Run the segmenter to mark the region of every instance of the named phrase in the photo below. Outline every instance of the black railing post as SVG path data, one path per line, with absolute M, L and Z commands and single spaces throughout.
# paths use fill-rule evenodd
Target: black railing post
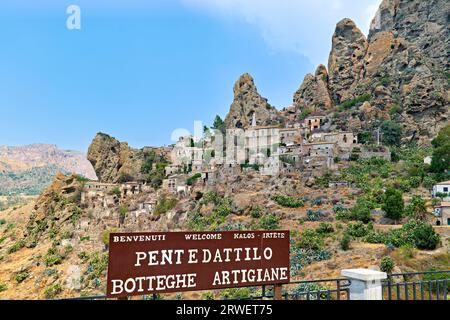
M 391 300 L 392 300 L 392 280 L 391 282 L 392 278 L 391 275 L 388 275 L 388 299 Z
M 341 296 L 340 298 L 341 292 L 341 287 L 340 280 L 337 280 L 337 300 L 341 300 Z

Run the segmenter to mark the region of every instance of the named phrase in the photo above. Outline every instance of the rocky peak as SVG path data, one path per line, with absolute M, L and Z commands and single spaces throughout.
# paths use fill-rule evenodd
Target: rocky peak
M 367 39 L 351 19 L 342 19 L 337 25 L 332 40 L 332 48 L 330 54 L 328 63 L 329 83 L 329 87 L 332 92 L 332 97 L 335 103 L 338 104 L 353 97 L 351 91 L 356 85 L 363 73 L 364 65 L 364 58 L 368 44 Z
M 325 66 L 321 64 L 316 70 L 315 75 L 309 74 L 306 75 L 302 84 L 295 94 L 293 101 L 295 106 L 300 109 L 311 108 L 318 108 L 324 110 L 330 109 L 334 106 L 328 89 L 328 73 Z
M 98 133 L 92 142 L 89 148 L 87 157 L 93 166 L 100 181 L 114 183 L 118 182 L 122 179 L 131 180 L 138 180 L 142 177 L 140 172 L 144 159 L 144 154 L 143 150 L 134 149 L 130 148 L 126 142 L 121 142 L 114 138 L 104 133 Z
M 267 99 L 261 96 L 258 92 L 253 79 L 248 73 L 244 73 L 236 82 L 234 86 L 234 99 L 229 112 L 225 119 L 225 122 L 228 128 L 248 128 L 251 124 L 254 113 L 256 117 L 257 125 L 269 125 L 278 119 L 277 110 L 268 103 Z

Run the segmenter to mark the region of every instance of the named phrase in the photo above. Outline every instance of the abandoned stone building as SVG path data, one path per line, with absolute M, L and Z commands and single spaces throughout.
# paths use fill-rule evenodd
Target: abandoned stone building
M 186 180 L 188 179 L 188 175 L 182 174 L 177 175 L 171 176 L 166 179 L 163 180 L 162 189 L 163 192 L 166 192 L 172 194 L 176 196 L 186 196 L 189 192 L 191 188 L 191 187 L 187 185 Z
M 303 142 L 303 130 L 299 128 L 281 128 L 279 130 L 280 144 L 283 146 L 290 146 L 300 144 Z
M 304 122 L 304 126 L 310 130 L 312 132 L 321 128 L 324 123 L 326 119 L 326 118 L 325 114 L 319 111 L 315 111 L 305 118 Z
M 450 226 L 450 202 L 444 201 L 439 204 L 439 205 L 435 206 L 433 212 L 435 216 L 435 224 L 438 226 Z

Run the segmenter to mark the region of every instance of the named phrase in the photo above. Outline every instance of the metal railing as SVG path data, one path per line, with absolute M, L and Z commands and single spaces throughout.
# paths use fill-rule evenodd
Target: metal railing
M 450 300 L 450 270 L 446 270 L 444 271 L 434 271 L 409 273 L 389 274 L 387 279 L 382 283 L 383 291 L 383 296 L 385 300 Z
M 298 281 L 293 281 L 288 284 L 283 285 L 283 289 L 282 298 L 285 300 L 305 300 L 309 301 L 318 300 L 350 300 L 350 280 L 343 278 L 337 278 L 335 279 L 312 280 Z M 250 288 L 252 293 L 248 296 L 240 297 L 225 298 L 222 300 L 240 300 L 244 301 L 261 300 L 267 300 L 274 299 L 274 286 L 270 285 L 265 285 L 260 287 L 255 286 L 239 287 L 239 289 Z M 72 300 L 78 301 L 87 300 L 107 300 L 106 295 L 101 295 L 97 296 L 89 296 L 72 298 L 58 299 L 63 301 Z M 140 297 L 145 300 L 159 300 L 159 295 L 149 295 Z
M 311 280 L 299 281 L 293 281 L 288 284 L 283 285 L 283 289 L 282 298 L 285 300 L 304 300 L 308 301 L 317 300 L 350 300 L 350 280 L 343 278 L 336 278 L 334 279 Z M 253 296 L 236 298 L 238 300 L 255 300 L 274 299 L 274 286 L 263 286 L 262 289 L 261 294 Z

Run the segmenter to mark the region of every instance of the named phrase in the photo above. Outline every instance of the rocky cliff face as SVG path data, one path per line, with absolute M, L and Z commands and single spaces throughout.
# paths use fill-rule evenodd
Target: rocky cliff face
M 114 138 L 106 134 L 98 133 L 90 145 L 87 158 L 91 162 L 100 181 L 114 183 L 125 180 L 137 180 L 141 178 L 141 174 L 140 172 L 144 159 L 144 150 L 130 148 L 126 142 L 121 142 Z
M 294 106 L 298 108 L 305 108 L 310 106 L 314 106 L 324 110 L 332 109 L 333 104 L 328 87 L 328 73 L 326 67 L 320 64 L 315 73 L 315 75 L 309 74 L 306 75 L 302 84 L 295 94 L 294 97 Z
M 307 75 L 301 87 L 294 95 L 294 102 L 300 109 L 313 106 L 325 110 L 339 111 L 338 121 L 347 129 L 363 128 L 367 130 L 379 126 L 380 121 L 391 119 L 403 124 L 405 139 L 427 143 L 449 120 L 450 111 L 449 72 L 450 44 L 448 15 L 450 4 L 445 0 L 422 1 L 418 0 L 383 0 L 372 24 L 368 40 L 351 20 L 345 19 L 338 23 L 332 39 L 332 45 L 328 65 L 328 77 Z M 347 104 L 348 110 L 339 105 L 365 95 L 367 102 L 362 106 L 363 101 Z M 322 66 L 319 74 L 326 75 L 326 70 Z M 331 99 L 331 107 L 328 99 L 328 95 Z
M 334 102 L 338 104 L 353 97 L 353 89 L 357 86 L 358 82 L 362 76 L 364 65 L 364 59 L 368 44 L 366 38 L 351 19 L 344 19 L 336 25 L 336 29 L 332 39 L 332 48 L 329 57 L 328 65 L 329 75 L 329 87 L 332 93 Z
M 249 74 L 245 73 L 237 80 L 234 86 L 234 99 L 229 112 L 225 119 L 225 123 L 228 128 L 246 128 L 250 126 L 252 121 L 253 115 L 254 113 L 256 115 L 257 125 L 270 125 L 275 123 L 278 119 L 277 110 L 268 103 L 267 99 L 262 97 L 258 92 L 253 79 Z
M 383 0 L 375 17 L 372 22 L 369 35 L 369 41 L 380 32 L 389 31 L 393 31 L 394 36 L 405 40 L 416 45 L 419 50 L 426 56 L 432 59 L 440 68 L 449 70 L 450 62 L 450 51 L 448 50 L 450 41 L 449 32 L 449 22 L 450 2 L 443 0 L 416 1 L 398 0 Z

